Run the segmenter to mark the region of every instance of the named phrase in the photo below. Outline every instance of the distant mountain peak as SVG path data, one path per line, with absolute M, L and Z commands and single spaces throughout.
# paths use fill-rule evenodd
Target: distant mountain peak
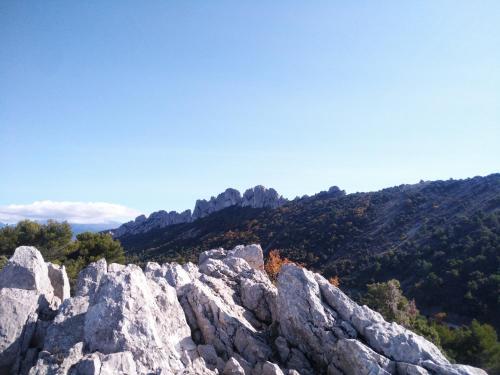
M 162 228 L 170 225 L 190 222 L 207 216 L 213 213 L 232 206 L 259 208 L 275 208 L 280 206 L 289 201 L 280 195 L 274 188 L 267 188 L 262 185 L 258 185 L 248 189 L 242 194 L 236 189 L 232 188 L 228 188 L 216 197 L 212 196 L 209 200 L 203 199 L 198 199 L 195 204 L 195 207 L 192 213 L 189 209 L 179 213 L 175 211 L 168 212 L 164 210 L 157 211 L 152 213 L 148 217 L 141 215 L 134 220 L 124 224 L 112 231 L 114 237 L 120 237 L 126 235 L 133 234 L 144 233 L 157 228 Z

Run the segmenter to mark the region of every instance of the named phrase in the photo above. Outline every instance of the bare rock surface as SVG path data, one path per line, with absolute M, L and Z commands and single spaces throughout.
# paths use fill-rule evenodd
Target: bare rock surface
M 5 266 L 0 272 L 0 373 L 5 373 L 12 368 L 15 373 L 22 367 L 22 359 L 28 352 L 29 346 L 36 331 L 37 320 L 53 317 L 53 310 L 59 306 L 61 299 L 55 296 L 54 287 L 49 276 L 49 269 L 40 252 L 34 247 L 23 246 L 18 248 Z M 68 279 L 63 269 L 59 271 L 64 274 L 63 278 Z
M 57 265 L 51 263 L 47 263 L 48 273 L 49 278 L 54 290 L 54 295 L 62 301 L 70 297 L 70 285 L 68 277 L 65 270 L 65 267 Z
M 63 267 L 45 263 L 40 253 L 33 247 L 20 247 L 0 273 L 0 374 L 61 375 L 167 374 L 186 375 L 202 374 L 269 375 L 355 374 L 444 375 L 485 375 L 484 371 L 470 366 L 451 364 L 432 343 L 397 324 L 386 322 L 381 315 L 365 306 L 360 306 L 321 276 L 293 264 L 283 266 L 276 283 L 272 283 L 263 271 L 263 253 L 259 245 L 247 245 L 228 250 L 220 249 L 208 250 L 200 255 L 199 264 L 148 263 L 144 270 L 135 265 L 107 264 L 104 259 L 91 264 L 79 274 L 74 295 L 69 297 L 69 283 Z
M 48 296 L 53 295 L 54 291 L 49 276 L 47 264 L 45 263 L 41 254 L 35 247 L 23 246 L 17 248 L 13 255 L 0 273 L 0 288 L 10 288 L 32 290 L 40 294 L 44 294 Z
M 271 188 L 268 189 L 261 185 L 259 185 L 245 191 L 243 195 L 242 202 L 243 207 L 249 206 L 255 208 L 261 208 L 266 207 L 275 208 L 280 206 L 286 202 L 286 199 L 279 195 L 275 189 Z
M 275 189 L 265 187 L 261 185 L 245 190 L 243 196 L 237 189 L 229 188 L 215 197 L 208 199 L 200 199 L 196 201 L 194 209 L 192 213 L 189 209 L 179 213 L 175 211 L 168 212 L 164 210 L 151 213 L 148 217 L 141 215 L 134 220 L 123 224 L 119 227 L 111 231 L 114 237 L 119 237 L 132 235 L 149 232 L 154 229 L 163 228 L 172 225 L 186 223 L 199 219 L 226 208 L 234 206 L 258 208 L 275 208 L 284 204 L 288 201 L 277 193 Z

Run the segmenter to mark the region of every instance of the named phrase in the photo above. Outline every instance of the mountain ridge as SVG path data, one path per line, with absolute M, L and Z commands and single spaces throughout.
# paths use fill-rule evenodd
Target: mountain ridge
M 140 215 L 133 220 L 123 224 L 119 227 L 110 231 L 114 237 L 119 237 L 128 235 L 148 232 L 153 229 L 162 228 L 172 225 L 191 222 L 209 215 L 213 213 L 232 206 L 259 208 L 267 207 L 271 208 L 275 208 L 287 202 L 288 200 L 279 195 L 275 189 L 258 185 L 246 190 L 243 195 L 236 189 L 232 188 L 228 188 L 216 197 L 212 196 L 209 200 L 199 199 L 196 201 L 194 211 L 188 209 L 179 213 L 175 211 L 168 212 L 164 210 L 156 211 L 152 213 L 147 217 L 144 215 Z
M 500 290 L 499 260 L 500 254 L 500 173 L 460 180 L 430 181 L 409 185 L 400 185 L 375 192 L 344 194 L 335 191 L 319 193 L 313 196 L 293 200 L 275 209 L 231 206 L 193 222 L 154 229 L 150 232 L 118 237 L 128 254 L 144 261 L 194 260 L 204 248 L 231 247 L 239 243 L 260 242 L 266 253 L 273 248 L 280 249 L 283 255 L 322 273 L 327 277 L 339 276 L 347 291 L 354 296 L 363 292 L 367 284 L 395 278 L 400 281 L 405 293 L 416 300 L 420 309 L 429 314 L 445 311 L 451 320 L 458 323 L 476 318 L 500 328 L 500 321 L 494 312 L 500 309 L 496 296 Z

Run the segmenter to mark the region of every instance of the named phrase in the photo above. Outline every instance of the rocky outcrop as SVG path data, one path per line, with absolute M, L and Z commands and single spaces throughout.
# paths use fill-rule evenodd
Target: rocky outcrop
M 209 215 L 214 212 L 218 211 L 231 206 L 236 206 L 258 208 L 275 208 L 280 206 L 288 201 L 280 195 L 273 189 L 259 185 L 257 186 L 246 190 L 242 196 L 239 191 L 231 188 L 218 195 L 217 197 L 213 197 L 209 200 L 197 200 L 193 214 L 193 220 L 195 220 Z
M 49 277 L 49 268 L 58 267 L 51 265 L 47 266 L 38 250 L 33 247 L 19 247 L 0 273 L 0 373 L 8 373 L 11 369 L 14 373 L 20 371 L 23 365 L 22 358 L 29 358 L 34 352 L 29 350 L 32 343 L 36 346 L 37 330 L 43 329 L 44 322 L 51 319 L 54 315 L 61 302 L 60 297 L 64 295 L 64 291 L 70 285 L 61 285 L 59 279 Z M 65 275 L 61 279 L 62 284 L 67 280 L 64 269 L 59 270 Z M 56 282 L 55 286 L 52 281 Z
M 259 185 L 253 188 L 247 189 L 243 195 L 237 190 L 230 187 L 216 197 L 212 197 L 208 200 L 197 200 L 192 215 L 190 209 L 178 214 L 176 211 L 167 212 L 162 210 L 152 213 L 148 218 L 144 215 L 140 215 L 133 221 L 128 222 L 111 231 L 114 237 L 118 238 L 123 236 L 149 232 L 154 229 L 162 228 L 175 224 L 188 223 L 207 216 L 213 213 L 232 206 L 236 206 L 258 208 L 275 208 L 280 206 L 288 201 L 277 193 L 276 190 Z
M 193 220 L 195 220 L 207 216 L 212 213 L 223 209 L 231 206 L 240 205 L 242 200 L 240 192 L 236 189 L 228 188 L 224 192 L 220 193 L 217 197 L 213 197 L 209 200 L 197 200 L 195 206 L 193 213 Z
M 31 247 L 20 247 L 0 273 L 0 373 L 40 375 L 51 374 L 86 374 L 99 375 L 122 374 L 235 374 L 239 375 L 356 374 L 442 375 L 449 374 L 486 374 L 482 370 L 463 365 L 451 364 L 433 344 L 398 324 L 386 322 L 380 315 L 367 307 L 358 305 L 320 275 L 292 264 L 284 265 L 274 285 L 263 271 L 263 254 L 259 245 L 236 246 L 233 250 L 215 249 L 201 253 L 198 264 L 148 263 L 144 270 L 135 265 L 107 264 L 104 259 L 91 264 L 79 274 L 74 297 L 69 297 L 64 268 L 45 263 L 37 250 Z
M 138 216 L 134 221 L 127 222 L 111 232 L 116 237 L 131 234 L 144 233 L 154 229 L 161 228 L 171 225 L 189 222 L 193 221 L 192 220 L 191 210 L 186 210 L 181 213 L 174 211 L 167 212 L 162 210 L 155 212 L 153 212 L 147 219 L 145 215 Z
M 268 189 L 261 185 L 260 185 L 253 188 L 246 190 L 243 196 L 241 205 L 244 207 L 262 208 L 265 207 L 275 208 L 280 206 L 287 202 L 285 199 L 277 193 L 277 191 L 272 188 Z

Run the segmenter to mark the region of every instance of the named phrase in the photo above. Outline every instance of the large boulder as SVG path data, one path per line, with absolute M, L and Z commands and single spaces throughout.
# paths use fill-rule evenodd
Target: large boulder
M 84 331 L 85 315 L 88 309 L 89 305 L 88 297 L 80 296 L 67 299 L 61 306 L 55 318 L 47 329 L 44 340 L 43 349 L 46 351 L 59 356 L 66 356 L 69 351 L 78 343 L 84 341 Z
M 139 267 L 132 265 L 112 271 L 103 276 L 102 280 L 85 317 L 84 332 L 85 342 L 90 351 L 98 351 L 104 354 L 109 354 L 127 351 L 131 353 L 137 365 L 137 373 L 145 373 L 164 371 L 176 372 L 185 368 L 182 357 L 197 349 L 190 337 L 190 331 L 183 314 L 174 289 L 163 279 L 147 279 Z M 186 357 L 185 362 L 190 359 Z
M 315 276 L 326 304 L 339 314 L 340 318 L 349 323 L 356 329 L 357 333 L 365 339 L 374 350 L 396 361 L 414 364 L 418 364 L 423 361 L 429 360 L 435 363 L 441 363 L 445 364 L 449 363 L 447 359 L 435 345 L 422 337 L 396 323 L 389 323 L 384 320 L 380 314 L 372 310 L 366 306 L 359 306 L 351 300 L 338 288 L 331 284 L 321 276 L 317 274 Z
M 372 374 L 395 374 L 395 363 L 387 358 L 377 353 L 359 341 L 354 339 L 339 339 L 334 347 L 332 361 L 330 371 L 334 372 L 335 370 L 340 369 L 345 375 Z
M 452 365 L 433 343 L 397 324 L 386 322 L 381 315 L 365 306 L 359 306 L 336 287 L 320 276 L 295 265 L 290 264 L 283 266 L 278 278 L 278 302 L 277 311 L 280 335 L 279 351 L 285 359 L 288 366 L 297 369 L 304 365 L 296 360 L 294 364 L 290 363 L 290 355 L 287 356 L 287 347 L 298 348 L 315 368 L 316 373 L 326 371 L 333 373 L 356 374 L 394 374 L 398 371 L 403 374 L 420 373 L 424 374 L 426 369 L 437 375 L 454 374 L 485 374 L 480 370 L 468 366 Z
M 90 265 L 80 273 L 77 296 L 67 299 L 61 306 L 57 315 L 47 329 L 43 347 L 30 374 L 74 374 L 95 374 L 99 375 L 124 374 L 149 374 L 153 373 L 176 374 L 212 374 L 198 354 L 196 345 L 191 338 L 191 332 L 177 297 L 175 290 L 160 273 L 151 271 L 145 274 L 140 268 L 134 265 L 125 266 L 114 264 L 107 266 L 105 260 Z
M 52 286 L 54 290 L 54 295 L 62 301 L 70 297 L 70 285 L 68 277 L 64 266 L 61 266 L 50 263 L 47 263 L 48 275 Z
M 344 338 L 349 338 L 349 334 L 343 329 L 342 323 L 336 319 L 337 314 L 322 301 L 319 285 L 315 280 L 313 273 L 294 265 L 285 265 L 280 272 L 278 279 L 278 290 L 277 319 L 281 334 L 292 346 L 297 348 L 309 358 L 319 371 L 327 368 L 331 360 L 334 346 L 339 337 Z
M 259 270 L 264 270 L 263 252 L 261 246 L 257 244 L 254 244 L 246 246 L 241 245 L 237 246 L 227 254 L 230 257 L 236 257 L 244 259 L 252 268 Z
M 29 343 L 35 331 L 36 323 L 38 317 L 37 313 L 41 296 L 32 290 L 9 288 L 2 288 L 0 291 L 0 373 L 7 373 L 15 364 L 16 360 L 20 357 L 27 351 Z
M 0 272 L 0 374 L 9 371 L 18 372 L 22 364 L 21 358 L 26 355 L 36 331 L 38 319 L 48 319 L 53 316 L 53 309 L 57 308 L 61 298 L 65 297 L 64 293 L 56 297 L 54 291 L 54 287 L 49 276 L 49 269 L 52 265 L 47 266 L 40 252 L 35 247 L 23 246 L 17 248 L 8 262 Z M 67 277 L 65 271 L 61 269 L 61 277 Z
M 247 318 L 244 308 L 232 302 L 227 290 L 223 290 L 226 286 L 217 279 L 210 280 L 207 276 L 204 280 L 211 283 L 211 287 L 199 280 L 195 280 L 183 288 L 182 292 L 181 303 L 190 325 L 195 335 L 200 342 L 213 345 L 223 359 L 227 360 L 236 352 L 252 364 L 267 360 L 271 353 L 271 349 L 265 342 L 258 331 Z
M 45 295 L 50 298 L 54 292 L 48 273 L 48 268 L 41 254 L 35 247 L 25 246 L 21 246 L 16 249 L 13 255 L 9 260 L 0 273 L 0 288 L 12 288 L 30 290 L 36 291 L 37 293 Z
M 78 296 L 84 296 L 90 299 L 92 299 L 98 288 L 100 284 L 101 279 L 107 272 L 107 263 L 105 259 L 101 259 L 96 262 L 90 264 L 79 273 L 77 280 L 75 295 Z

